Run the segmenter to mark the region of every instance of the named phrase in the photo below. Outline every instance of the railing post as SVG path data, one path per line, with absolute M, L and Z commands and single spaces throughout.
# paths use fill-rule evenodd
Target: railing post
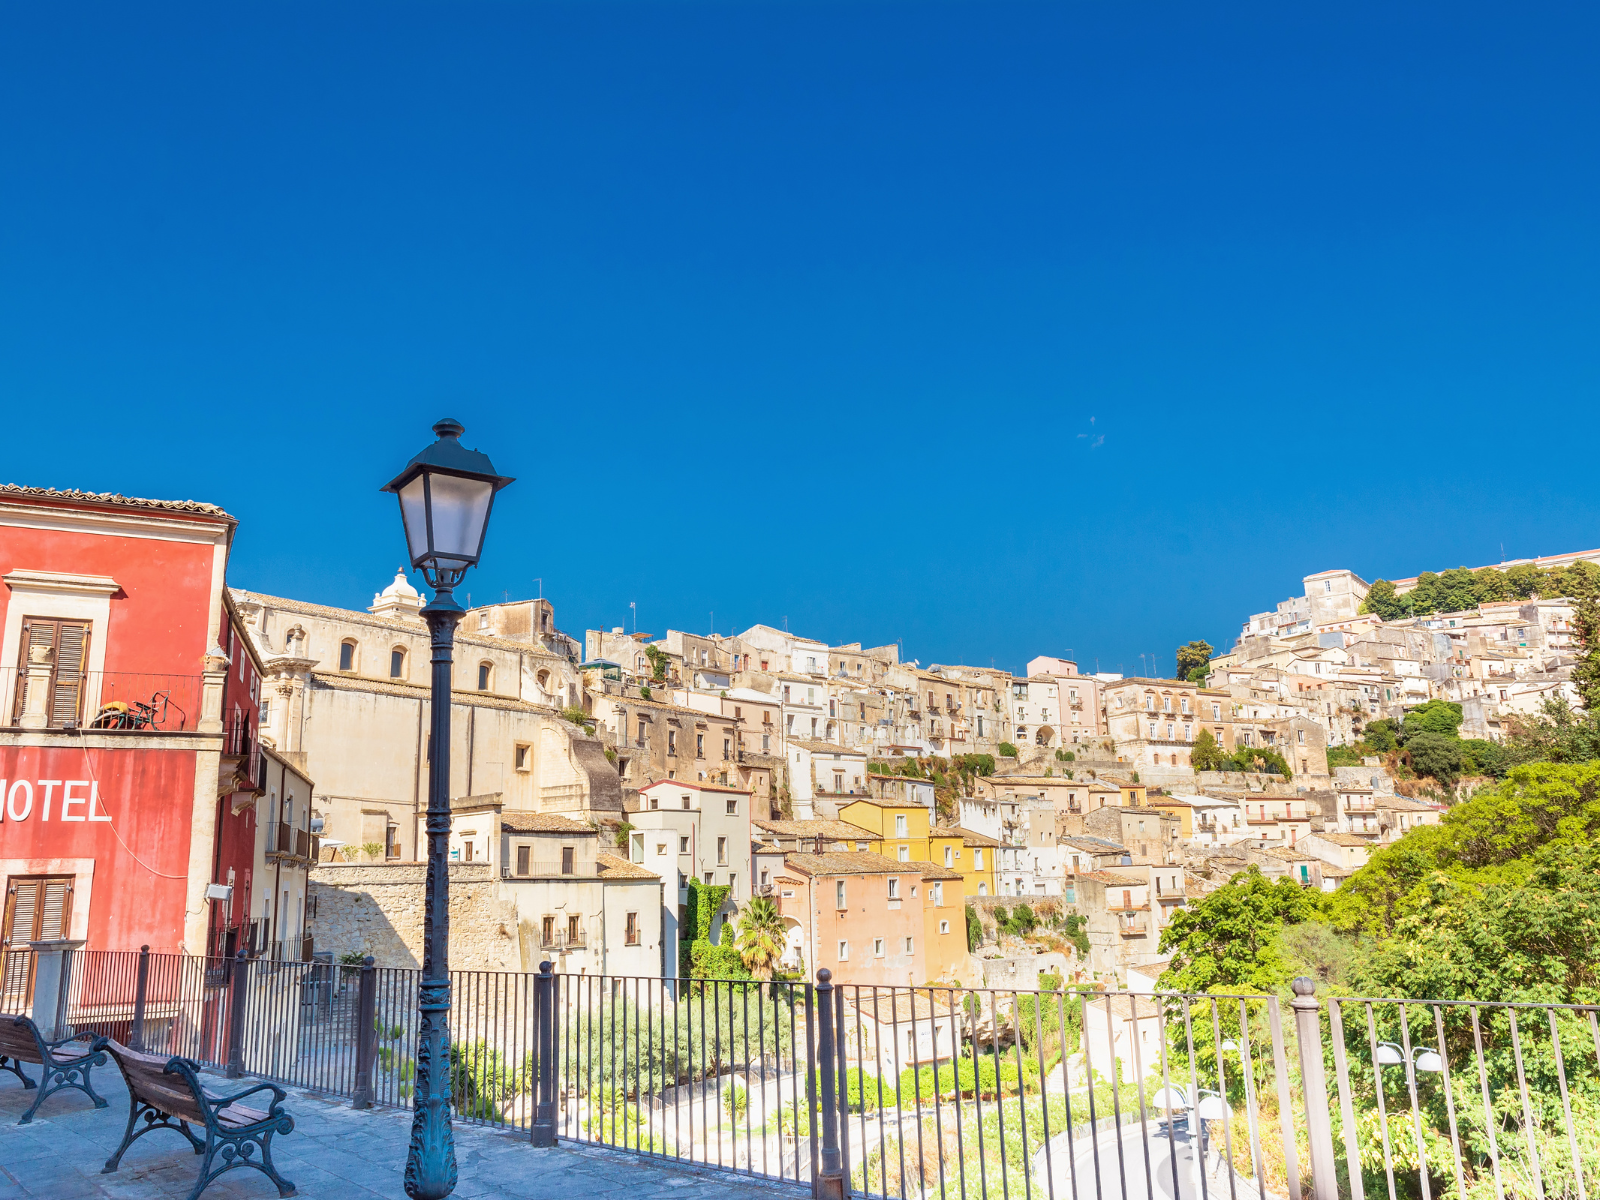
M 839 1143 L 837 1058 L 835 1020 L 835 999 L 830 970 L 822 967 L 817 973 L 817 1060 L 820 1096 L 822 1146 L 820 1171 L 813 1181 L 814 1200 L 845 1200 L 845 1182 Z
M 1315 997 L 1315 983 L 1310 977 L 1295 978 L 1292 984 L 1294 995 L 1290 1003 L 1295 1013 L 1297 1038 L 1304 1093 L 1306 1122 L 1311 1160 L 1313 1200 L 1338 1200 L 1338 1193 L 1329 1101 L 1325 1076 L 1319 1007 Z
M 535 1103 L 534 1118 L 531 1130 L 531 1144 L 538 1147 L 556 1146 L 555 1109 L 555 1018 L 558 985 L 552 962 L 547 960 L 540 963 L 540 972 L 534 981 L 534 995 L 536 1018 L 536 1042 Z
M 241 946 L 231 964 L 229 991 L 228 1053 L 225 1073 L 227 1078 L 240 1078 L 243 1073 L 243 1039 L 247 990 L 246 980 L 250 960 L 246 956 L 245 950 Z
M 355 1109 L 367 1109 L 373 1106 L 373 1077 L 376 1055 L 376 989 L 375 958 L 366 955 L 360 969 L 356 1010 L 356 1070 L 351 1107 Z M 325 986 L 331 987 L 331 979 Z
M 130 1034 L 130 1048 L 141 1052 L 145 1050 L 144 1029 L 144 1017 L 146 1005 L 149 970 L 150 950 L 148 945 L 141 945 L 137 968 L 136 987 L 132 1023 Z

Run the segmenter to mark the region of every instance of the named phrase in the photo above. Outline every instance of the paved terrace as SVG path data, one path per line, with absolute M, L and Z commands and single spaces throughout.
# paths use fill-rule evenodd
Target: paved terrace
M 123 1136 L 128 1114 L 128 1092 L 114 1064 L 94 1071 L 93 1084 L 110 1105 L 98 1110 L 79 1092 L 52 1095 L 28 1126 L 15 1124 L 33 1099 L 12 1074 L 0 1075 L 0 1200 L 79 1200 L 104 1197 L 119 1200 L 182 1200 L 193 1188 L 200 1160 L 177 1133 L 152 1133 L 132 1145 L 115 1174 L 99 1173 Z M 564 1145 L 553 1149 L 532 1149 L 524 1136 L 459 1123 L 455 1127 L 459 1180 L 455 1196 L 488 1200 L 792 1200 L 806 1193 L 799 1187 L 731 1177 L 716 1171 L 658 1163 L 623 1152 Z M 305 1200 L 405 1200 L 403 1173 L 409 1138 L 410 1112 L 387 1109 L 352 1111 L 348 1102 L 287 1088 L 295 1131 L 273 1139 L 274 1163 Z M 204 1193 L 207 1200 L 276 1200 L 277 1188 L 260 1172 L 245 1167 L 221 1177 Z M 217 1077 L 215 1082 L 232 1090 L 234 1083 Z

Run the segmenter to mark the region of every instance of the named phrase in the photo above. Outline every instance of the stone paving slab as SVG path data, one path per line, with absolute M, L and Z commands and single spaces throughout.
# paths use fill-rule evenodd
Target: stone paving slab
M 34 1097 L 10 1073 L 0 1075 L 0 1200 L 182 1200 L 194 1186 L 199 1160 L 178 1133 L 153 1133 L 134 1143 L 113 1175 L 100 1171 L 120 1142 L 128 1119 L 128 1092 L 118 1072 L 111 1066 L 94 1071 L 94 1086 L 110 1103 L 101 1110 L 79 1092 L 50 1096 L 29 1126 L 15 1124 Z M 459 1123 L 455 1127 L 459 1181 L 455 1195 L 471 1200 L 705 1200 L 795 1200 L 808 1194 L 809 1188 L 735 1177 L 713 1170 L 652 1161 L 623 1152 L 571 1145 L 535 1150 L 522 1135 Z M 392 1109 L 351 1110 L 347 1102 L 287 1088 L 296 1130 L 274 1139 L 274 1161 L 305 1200 L 404 1200 L 403 1175 L 411 1113 Z M 221 1177 L 205 1193 L 206 1200 L 276 1200 L 277 1189 L 261 1172 L 242 1168 Z

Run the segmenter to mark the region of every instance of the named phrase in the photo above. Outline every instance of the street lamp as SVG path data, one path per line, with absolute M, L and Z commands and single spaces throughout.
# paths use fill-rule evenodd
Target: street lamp
M 1429 1073 L 1436 1073 L 1444 1071 L 1443 1060 L 1437 1049 L 1419 1045 L 1413 1049 L 1412 1065 L 1415 1071 Z M 1406 1061 L 1403 1048 L 1398 1044 L 1390 1042 L 1378 1042 L 1377 1046 L 1376 1063 L 1380 1066 L 1403 1065 Z
M 478 562 L 495 494 L 513 480 L 496 474 L 487 456 L 459 445 L 464 426 L 448 417 L 432 426 L 438 440 L 411 459 L 403 471 L 382 489 L 398 496 L 412 567 L 420 570 L 436 595 L 420 614 L 430 629 L 432 650 L 430 772 L 426 829 L 428 838 L 422 978 L 419 989 L 419 1028 L 415 1055 L 414 1116 L 405 1176 L 405 1191 L 416 1200 L 440 1200 L 454 1191 L 457 1175 L 449 1108 L 448 841 L 450 829 L 450 712 L 453 636 L 464 611 L 452 594 L 467 569 Z

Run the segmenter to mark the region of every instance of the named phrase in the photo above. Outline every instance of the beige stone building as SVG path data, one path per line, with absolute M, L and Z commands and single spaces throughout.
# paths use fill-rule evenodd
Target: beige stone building
M 369 862 L 417 860 L 417 832 L 429 788 L 430 644 L 418 594 L 399 574 L 364 613 L 238 589 L 230 592 L 264 668 L 261 739 L 316 784 L 312 818 L 320 821 L 325 859 L 335 849 Z M 577 665 L 550 645 L 565 645 L 544 631 L 549 602 L 491 606 L 486 620 L 471 609 L 457 630 L 453 681 L 451 795 L 501 794 L 506 809 L 597 817 L 622 813 L 622 787 L 600 741 L 557 714 L 580 699 Z M 484 632 L 496 628 L 526 634 L 525 642 Z

